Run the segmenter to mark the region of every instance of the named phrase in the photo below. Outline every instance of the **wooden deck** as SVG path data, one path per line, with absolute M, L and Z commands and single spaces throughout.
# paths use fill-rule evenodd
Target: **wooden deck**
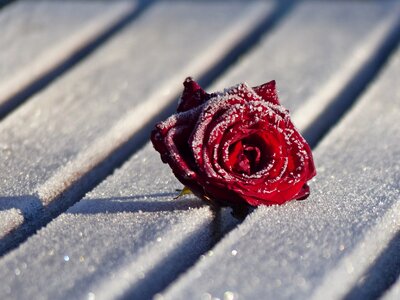
M 186 0 L 132 1 L 49 1 L 13 1 L 0 8 L 0 299 L 378 299 L 393 300 L 400 297 L 400 1 L 190 1 Z M 312 145 L 318 174 L 311 184 L 311 196 L 305 201 L 255 209 L 242 221 L 233 218 L 229 209 L 214 210 L 191 195 L 174 201 L 175 189 L 182 187 L 148 141 L 152 125 L 174 111 L 183 81 L 190 74 L 211 92 L 245 81 L 254 86 L 273 79 L 277 81 L 281 101 L 290 111 L 294 122 Z

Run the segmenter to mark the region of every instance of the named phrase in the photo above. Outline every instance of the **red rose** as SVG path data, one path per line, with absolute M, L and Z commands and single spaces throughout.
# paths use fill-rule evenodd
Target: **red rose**
M 177 178 L 198 197 L 216 202 L 222 205 L 235 206 L 247 203 L 254 206 L 280 204 L 293 199 L 305 199 L 309 194 L 308 182 L 316 173 L 310 147 L 291 122 L 288 111 L 279 104 L 274 81 L 252 88 L 243 83 L 218 93 L 208 94 L 190 77 L 184 83 L 185 88 L 177 109 L 178 113 L 157 124 L 151 135 L 151 139 L 155 149 L 161 154 L 162 161 L 169 164 Z

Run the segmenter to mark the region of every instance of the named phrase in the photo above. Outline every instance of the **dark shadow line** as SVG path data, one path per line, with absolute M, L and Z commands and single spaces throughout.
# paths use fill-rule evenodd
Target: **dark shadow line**
M 357 101 L 363 93 L 383 69 L 390 56 L 396 49 L 400 41 L 400 17 L 396 23 L 386 36 L 383 42 L 376 50 L 350 81 L 345 85 L 338 95 L 337 94 L 330 103 L 311 125 L 303 131 L 303 135 L 313 149 L 318 144 L 331 128 L 333 128 L 337 123 L 345 114 Z
M 213 246 L 212 239 L 205 241 L 206 237 L 203 227 L 181 241 L 174 251 L 171 251 L 170 255 L 165 258 L 155 266 L 146 274 L 144 278 L 129 288 L 127 292 L 125 292 L 121 299 L 152 299 L 153 296 L 168 286 L 173 281 L 177 278 L 177 276 L 185 271 L 198 260 L 199 257 Z M 208 229 L 208 235 L 212 235 L 210 226 Z M 185 256 L 185 260 L 181 258 Z
M 13 2 L 15 2 L 15 0 L 0 0 L 0 10 L 6 6 L 12 3 Z
M 19 210 L 22 215 L 24 219 L 30 221 L 35 213 L 36 212 L 43 209 L 43 205 L 39 198 L 35 196 L 31 195 L 21 195 L 19 196 L 0 196 L 0 211 L 8 210 L 11 209 L 15 209 Z M 0 256 L 1 254 L 1 247 L 0 245 Z
M 168 285 L 172 277 L 183 272 L 189 267 L 204 253 L 213 245 L 213 224 L 207 223 L 184 237 L 180 237 L 178 242 L 169 252 L 170 254 L 149 268 L 141 280 L 137 278 L 131 286 L 127 287 L 128 290 L 121 296 L 115 298 L 132 299 L 151 299 L 155 293 L 154 289 L 159 290 Z M 91 273 L 80 279 L 77 285 L 66 291 L 63 295 L 77 295 L 74 297 L 79 298 L 83 293 L 77 294 L 76 291 L 84 291 L 89 286 L 95 285 L 97 280 Z M 123 263 L 127 261 L 123 259 L 113 266 L 114 270 L 119 270 L 122 266 L 125 270 L 126 267 Z M 103 258 L 104 261 L 111 260 L 115 260 L 114 253 L 110 253 L 108 256 Z M 140 258 L 134 258 L 137 262 L 137 266 L 140 267 L 141 262 Z M 107 270 L 100 269 L 100 271 L 105 278 Z M 181 235 L 181 232 L 176 232 L 175 235 Z M 131 268 L 135 267 L 131 261 Z
M 140 212 L 142 213 L 161 212 L 186 211 L 189 209 L 194 209 L 206 206 L 204 202 L 197 198 L 193 198 L 173 199 L 178 193 L 160 193 L 146 194 L 123 197 L 115 197 L 95 199 L 86 198 L 82 199 L 76 207 L 71 207 L 67 214 L 91 214 L 114 213 L 127 212 L 136 213 Z M 31 195 L 22 195 L 11 197 L 4 196 L 0 197 L 0 211 L 4 211 L 10 209 L 15 209 L 19 210 L 24 219 L 24 223 L 1 239 L 0 248 L 0 257 L 16 247 L 28 237 L 52 220 L 52 216 L 47 209 L 42 203 L 38 197 Z M 148 198 L 169 198 L 169 200 L 161 200 L 153 201 L 145 200 Z M 37 215 L 41 216 L 37 219 Z
M 379 298 L 393 285 L 400 276 L 400 230 L 390 242 L 386 248 L 363 275 L 358 282 L 348 293 L 343 299 L 346 300 L 370 300 Z
M 59 64 L 53 67 L 54 68 L 30 83 L 0 105 L 0 120 L 10 113 L 32 96 L 49 85 L 60 76 L 71 69 L 105 43 L 114 35 L 136 19 L 146 9 L 156 0 L 148 0 L 146 1 L 140 1 L 136 7 L 127 15 L 123 17 L 101 33 L 91 41 L 89 41 L 79 49 L 66 58 Z
M 24 219 L 22 225 L 21 225 L 10 232 L 0 239 L 0 257 L 4 255 L 9 251 L 17 247 L 19 244 L 37 231 L 38 226 L 32 225 L 38 223 L 35 219 L 35 215 L 41 212 L 45 213 L 44 207 L 42 203 L 38 197 L 31 195 L 21 195 L 19 196 L 14 196 L 10 197 L 4 196 L 0 197 L 0 210 L 17 209 L 21 214 Z
M 204 202 L 197 198 L 174 199 L 175 193 L 166 193 L 164 194 L 159 194 L 139 195 L 131 197 L 122 198 L 118 197 L 105 198 L 97 199 L 85 198 L 80 201 L 74 206 L 69 209 L 66 214 L 90 214 L 113 213 L 128 212 L 132 213 L 141 212 L 145 213 L 148 212 L 171 212 L 179 210 L 184 211 L 193 208 L 198 208 L 206 206 Z M 169 200 L 146 200 L 147 197 L 152 198 L 169 198 Z
M 221 208 L 215 209 L 210 207 L 213 211 L 214 216 L 213 220 L 206 230 L 203 228 L 199 229 L 181 241 L 170 255 L 165 258 L 151 269 L 144 278 L 135 284 L 119 298 L 124 300 L 135 299 L 153 299 L 154 295 L 163 291 L 182 274 L 195 264 L 200 258 L 217 244 L 225 234 L 234 228 L 239 225 L 239 221 L 231 222 L 226 228 L 225 233 L 220 232 L 220 224 L 223 214 L 229 213 L 228 208 Z

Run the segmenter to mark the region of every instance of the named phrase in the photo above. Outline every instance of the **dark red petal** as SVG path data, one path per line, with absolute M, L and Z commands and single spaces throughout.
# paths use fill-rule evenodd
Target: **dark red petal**
M 308 185 L 306 184 L 305 183 L 299 192 L 295 197 L 296 200 L 303 200 L 307 198 L 310 194 L 310 189 Z
M 204 189 L 197 183 L 197 175 L 189 146 L 187 142 L 200 113 L 201 108 L 197 108 L 192 110 L 173 115 L 163 122 L 157 124 L 151 135 L 151 140 L 155 149 L 159 152 L 164 163 L 168 163 L 178 180 L 197 194 Z
M 240 140 L 232 145 L 231 144 L 231 148 L 229 152 L 228 159 L 225 163 L 230 167 L 230 171 L 232 171 L 234 166 L 238 163 L 238 160 L 239 156 L 243 151 L 243 146 Z
M 256 87 L 253 87 L 253 90 L 262 98 L 266 101 L 271 102 L 269 103 L 280 105 L 277 93 L 275 80 L 271 81 Z
M 194 108 L 197 107 L 202 104 L 210 98 L 210 95 L 205 92 L 196 81 L 194 81 L 191 77 L 187 77 L 183 84 L 184 86 L 184 90 L 181 97 L 178 105 L 177 112 L 183 112 Z
M 215 120 L 219 120 L 219 117 L 227 110 L 236 104 L 244 103 L 244 100 L 239 98 L 225 97 L 220 99 L 216 98 L 210 99 L 201 109 L 202 111 L 194 128 L 193 133 L 189 141 L 190 145 L 191 145 L 194 158 L 197 164 L 203 172 L 207 173 L 205 169 L 215 168 L 214 164 L 209 165 L 205 164 L 203 156 L 204 152 L 205 146 L 211 151 L 213 150 L 212 145 L 210 141 L 210 132 L 217 127 L 217 124 L 222 125 L 221 122 L 215 122 Z

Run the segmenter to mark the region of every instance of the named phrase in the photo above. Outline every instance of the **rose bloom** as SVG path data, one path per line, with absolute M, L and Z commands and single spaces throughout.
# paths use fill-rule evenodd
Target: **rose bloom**
M 305 199 L 309 194 L 308 182 L 316 173 L 310 147 L 291 122 L 288 111 L 279 102 L 274 81 L 252 88 L 243 83 L 216 93 L 208 94 L 192 78 L 187 78 L 184 83 L 184 90 L 179 103 L 176 114 L 157 124 L 151 135 L 151 140 L 155 149 L 159 152 L 164 163 L 168 163 L 178 180 L 200 198 L 225 206 L 239 206 L 247 203 L 253 206 L 279 204 L 295 199 Z

